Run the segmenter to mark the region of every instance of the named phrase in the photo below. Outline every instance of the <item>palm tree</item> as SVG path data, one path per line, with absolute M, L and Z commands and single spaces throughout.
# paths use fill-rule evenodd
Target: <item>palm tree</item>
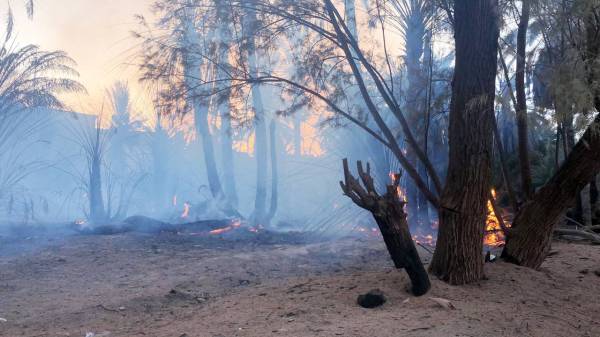
M 430 0 L 392 0 L 386 3 L 385 13 L 390 22 L 391 26 L 395 28 L 402 37 L 404 42 L 404 63 L 408 85 L 405 95 L 404 102 L 408 116 L 410 122 L 417 127 L 418 140 L 427 152 L 427 125 L 429 121 L 430 97 L 430 74 L 432 58 L 430 45 L 435 21 L 435 3 Z M 430 222 L 428 202 L 425 197 L 414 184 L 409 183 L 407 187 L 409 223 L 413 226 L 429 228 Z M 428 178 L 426 168 L 418 162 L 415 152 L 408 150 L 408 157 L 411 163 L 416 166 L 423 180 L 427 182 Z
M 64 109 L 65 107 L 58 95 L 65 92 L 81 92 L 86 90 L 74 78 L 79 75 L 74 69 L 75 62 L 65 53 L 61 51 L 55 51 L 49 52 L 41 50 L 38 46 L 29 44 L 19 48 L 12 37 L 13 29 L 13 16 L 9 14 L 7 22 L 7 30 L 0 48 L 0 169 L 0 191 L 4 192 L 9 190 L 34 170 L 39 169 L 41 163 L 34 159 L 27 159 L 16 145 L 24 143 L 24 139 L 30 138 L 43 124 L 43 120 L 32 118 L 26 112 L 36 108 L 45 108 Z

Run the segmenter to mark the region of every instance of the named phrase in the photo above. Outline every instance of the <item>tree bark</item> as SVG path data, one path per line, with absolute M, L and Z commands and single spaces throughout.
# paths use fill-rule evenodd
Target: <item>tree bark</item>
M 359 180 L 353 177 L 349 171 L 347 158 L 343 160 L 344 173 L 344 182 L 339 182 L 345 195 L 351 198 L 355 204 L 371 212 L 382 234 L 387 248 L 396 268 L 404 268 L 409 276 L 412 286 L 412 293 L 416 296 L 424 295 L 431 287 L 428 275 L 422 263 L 410 234 L 404 210 L 405 202 L 399 198 L 397 190 L 399 185 L 400 175 L 395 175 L 392 184 L 387 186 L 385 194 L 381 196 L 376 192 L 373 180 L 370 174 L 370 164 L 365 172 L 360 161 L 358 163 L 358 175 L 365 188 L 360 185 Z
M 483 277 L 483 241 L 488 200 L 490 193 L 495 87 L 499 33 L 497 0 L 466 0 L 455 2 L 455 32 L 456 56 L 449 121 L 449 140 L 450 148 L 448 172 L 439 210 L 440 225 L 436 249 L 429 270 L 441 279 L 452 284 L 463 284 L 478 281 Z
M 519 148 L 519 160 L 523 193 L 525 200 L 530 199 L 533 193 L 533 189 L 531 169 L 529 155 L 528 122 L 527 113 L 527 104 L 526 100 L 525 83 L 526 50 L 527 42 L 527 32 L 529 24 L 530 10 L 530 0 L 522 0 L 522 9 L 517 34 L 517 67 L 515 77 L 516 101 L 516 111 Z
M 517 264 L 536 269 L 541 265 L 548 253 L 553 230 L 557 222 L 568 208 L 574 205 L 578 194 L 584 186 L 588 184 L 594 176 L 600 172 L 600 115 L 598 115 L 572 150 L 557 172 L 534 196 L 531 201 L 525 204 L 514 220 L 516 227 L 507 238 L 503 256 L 506 260 Z

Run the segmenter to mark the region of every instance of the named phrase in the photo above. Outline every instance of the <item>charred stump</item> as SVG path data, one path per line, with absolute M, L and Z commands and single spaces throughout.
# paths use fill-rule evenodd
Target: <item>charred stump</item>
M 424 295 L 430 288 L 430 283 L 428 275 L 423 265 L 411 236 L 404 210 L 405 201 L 401 200 L 398 194 L 399 174 L 394 175 L 392 184 L 387 185 L 385 195 L 379 195 L 375 189 L 374 182 L 370 174 L 370 166 L 367 162 L 365 173 L 361 161 L 357 162 L 358 175 L 364 186 L 350 173 L 347 159 L 343 159 L 344 181 L 339 183 L 345 195 L 352 199 L 354 203 L 372 214 L 380 230 L 389 253 L 396 268 L 404 268 L 409 276 L 412 286 L 412 293 L 417 296 Z

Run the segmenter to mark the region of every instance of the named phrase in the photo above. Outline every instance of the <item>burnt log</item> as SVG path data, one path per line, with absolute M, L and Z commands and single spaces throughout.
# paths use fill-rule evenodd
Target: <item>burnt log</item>
M 347 159 L 343 159 L 344 181 L 339 183 L 345 195 L 352 199 L 354 203 L 372 214 L 380 230 L 389 253 L 396 268 L 404 268 L 410 278 L 412 286 L 412 293 L 416 296 L 424 295 L 430 288 L 430 280 L 419 256 L 415 245 L 411 237 L 404 207 L 406 202 L 400 199 L 398 192 L 400 174 L 394 174 L 391 185 L 387 185 L 385 194 L 379 195 L 375 189 L 374 182 L 370 172 L 370 166 L 367 162 L 365 173 L 361 161 L 357 162 L 358 175 L 364 186 L 350 173 Z

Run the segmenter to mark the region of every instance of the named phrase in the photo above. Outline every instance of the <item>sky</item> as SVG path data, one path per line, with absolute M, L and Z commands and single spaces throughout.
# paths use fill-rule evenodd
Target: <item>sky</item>
M 37 0 L 33 19 L 29 20 L 26 15 L 25 0 L 10 0 L 15 20 L 16 41 L 20 45 L 31 43 L 39 45 L 43 50 L 64 50 L 77 62 L 76 68 L 81 75 L 79 81 L 88 89 L 88 94 L 68 95 L 65 99 L 70 108 L 80 112 L 97 114 L 106 98 L 106 90 L 117 80 L 127 81 L 132 90 L 134 109 L 143 110 L 149 107 L 147 99 L 138 84 L 136 67 L 132 65 L 137 42 L 131 35 L 131 31 L 136 29 L 135 14 L 148 15 L 148 9 L 153 0 Z M 0 15 L 5 18 L 8 8 L 8 0 L 0 0 Z
M 63 50 L 78 63 L 76 68 L 81 75 L 79 81 L 88 89 L 88 94 L 67 95 L 63 97 L 71 110 L 91 114 L 98 114 L 103 110 L 109 110 L 106 91 L 117 81 L 128 81 L 133 102 L 133 118 L 145 120 L 147 125 L 153 125 L 152 105 L 146 92 L 137 81 L 139 76 L 135 62 L 135 57 L 139 41 L 132 36 L 131 31 L 139 28 L 134 15 L 139 14 L 152 18 L 149 9 L 154 0 L 37 0 L 33 19 L 27 19 L 25 7 L 26 0 L 10 0 L 15 20 L 15 34 L 17 43 L 21 45 L 31 43 L 39 45 L 43 50 Z M 0 0 L 0 17 L 6 17 L 9 0 Z M 364 16 L 364 10 L 358 5 L 359 16 Z M 388 32 L 392 39 L 398 38 Z M 5 25 L 0 22 L 0 29 Z

